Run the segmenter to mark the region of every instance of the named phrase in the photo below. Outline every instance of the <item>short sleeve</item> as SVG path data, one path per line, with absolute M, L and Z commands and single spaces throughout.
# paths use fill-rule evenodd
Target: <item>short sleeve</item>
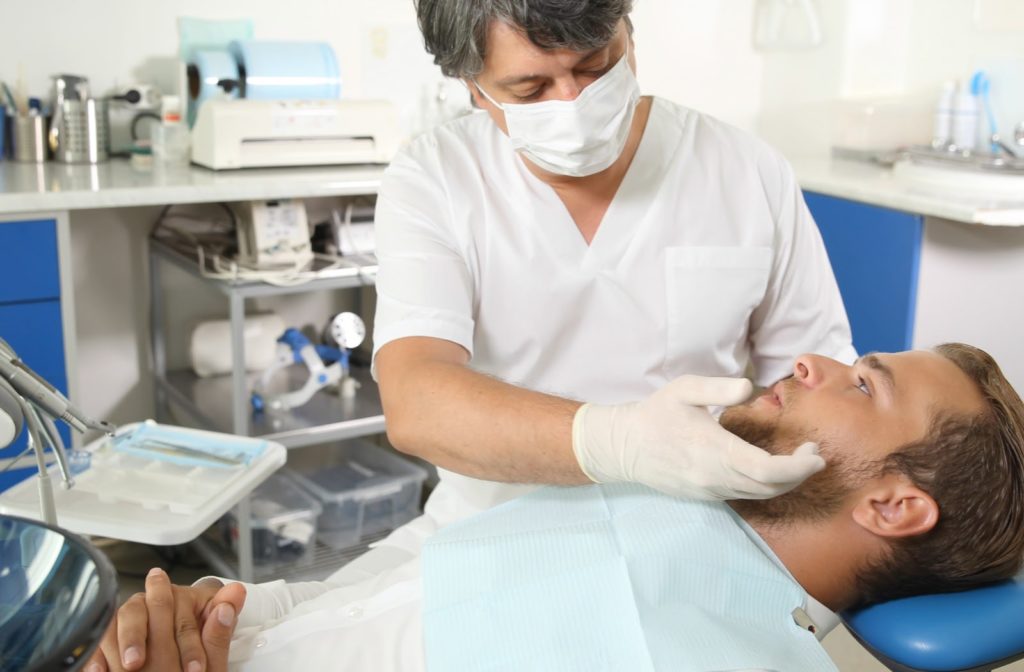
M 377 300 L 373 334 L 374 356 L 387 343 L 404 337 L 423 336 L 447 340 L 462 346 L 472 355 L 473 329 L 473 281 L 466 258 L 465 247 L 454 234 L 449 196 L 436 143 L 429 135 L 421 138 L 409 149 L 399 154 L 386 171 L 378 197 L 375 218 L 378 257 Z
M 839 290 L 819 231 L 807 207 L 789 163 L 773 152 L 769 152 L 762 160 L 762 178 L 775 220 L 774 258 L 764 300 L 752 315 L 750 336 L 756 383 L 765 387 L 790 374 L 794 358 L 804 353 L 816 353 L 849 363 L 856 358 L 849 323 Z

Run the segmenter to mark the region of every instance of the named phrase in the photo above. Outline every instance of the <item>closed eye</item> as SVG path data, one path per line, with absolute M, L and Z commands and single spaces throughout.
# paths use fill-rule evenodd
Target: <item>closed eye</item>
M 865 394 L 871 397 L 871 389 L 867 383 L 862 377 L 858 377 L 858 383 L 857 388 Z

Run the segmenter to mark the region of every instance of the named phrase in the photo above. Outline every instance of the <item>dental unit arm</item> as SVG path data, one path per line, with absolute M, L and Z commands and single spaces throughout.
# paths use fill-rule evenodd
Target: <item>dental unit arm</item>
M 111 435 L 117 429 L 110 423 L 93 419 L 74 406 L 63 394 L 48 383 L 21 360 L 13 349 L 4 339 L 0 338 L 0 396 L 6 396 L 8 403 L 0 408 L 11 408 L 22 417 L 13 418 L 16 427 L 24 423 L 28 431 L 28 448 L 35 452 L 39 474 L 39 488 L 41 512 L 45 523 L 57 525 L 53 493 L 45 460 L 44 452 L 47 444 L 51 447 L 60 471 L 64 488 L 71 488 L 74 484 L 62 440 L 53 421 L 60 420 L 82 434 L 90 428 Z M 18 435 L 16 431 L 12 440 Z

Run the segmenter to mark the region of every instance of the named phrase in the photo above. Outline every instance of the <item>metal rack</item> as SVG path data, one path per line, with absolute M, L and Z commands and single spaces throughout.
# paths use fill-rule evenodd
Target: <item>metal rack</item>
M 248 401 L 252 378 L 245 370 L 244 326 L 247 299 L 318 291 L 360 288 L 375 283 L 376 265 L 333 268 L 302 284 L 283 287 L 250 281 L 232 281 L 208 278 L 201 273 L 195 257 L 190 257 L 155 239 L 150 239 L 151 332 L 155 385 L 157 421 L 169 420 L 171 405 L 182 410 L 200 427 L 210 430 L 262 438 L 293 448 L 381 433 L 386 429 L 378 390 L 367 370 L 354 367 L 351 373 L 361 386 L 354 399 L 342 399 L 321 391 L 308 404 L 285 413 L 266 414 L 254 418 Z M 225 296 L 229 305 L 233 373 L 229 376 L 202 379 L 189 370 L 168 371 L 167 364 L 161 269 L 164 264 L 176 267 Z M 254 579 L 250 523 L 251 501 L 246 495 L 238 504 L 238 559 L 237 567 L 200 538 L 195 547 L 214 567 L 248 582 Z M 351 559 L 351 555 L 365 549 L 356 548 L 343 551 L 318 550 L 317 565 L 322 568 L 334 562 L 336 567 Z

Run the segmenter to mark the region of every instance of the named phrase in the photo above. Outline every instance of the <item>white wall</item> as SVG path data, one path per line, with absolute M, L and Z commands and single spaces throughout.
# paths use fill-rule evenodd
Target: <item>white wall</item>
M 644 92 L 664 96 L 684 105 L 707 112 L 743 128 L 752 128 L 758 115 L 762 93 L 763 57 L 752 48 L 751 33 L 755 2 L 750 0 L 637 0 L 633 15 L 637 48 L 638 78 Z
M 1021 90 L 1024 79 L 1024 3 L 1008 3 L 1003 0 L 816 0 L 823 20 L 824 43 L 813 51 L 765 54 L 758 131 L 792 155 L 823 154 L 835 140 L 861 137 L 866 145 L 892 146 L 900 142 L 918 142 L 930 139 L 932 111 L 942 83 L 951 78 L 967 79 L 976 68 L 986 68 L 994 75 L 993 102 L 1002 103 L 1004 121 L 1024 119 L 1024 94 L 1006 95 L 1009 89 Z M 895 135 L 887 130 L 896 127 L 903 129 Z
M 953 78 L 968 78 L 975 69 L 986 68 L 994 77 L 993 101 L 1002 112 L 1001 126 L 1024 118 L 1024 3 L 1017 0 L 813 0 L 822 24 L 823 44 L 807 50 L 758 51 L 753 45 L 754 20 L 758 6 L 773 0 L 637 0 L 635 15 L 639 77 L 644 90 L 708 112 L 766 137 L 790 155 L 825 154 L 833 142 L 893 144 L 928 140 L 933 106 L 943 81 Z
M 294 3 L 271 0 L 80 0 L 55 0 L 51 2 L 5 2 L 0 17 L 0 78 L 13 85 L 22 76 L 31 95 L 50 97 L 50 76 L 61 72 L 88 76 L 94 94 L 108 94 L 120 87 L 140 82 L 157 84 L 166 94 L 177 91 L 177 16 L 188 16 L 209 19 L 253 18 L 257 39 L 325 41 L 335 47 L 343 80 L 343 96 L 375 96 L 394 91 L 398 102 L 419 102 L 420 87 L 441 76 L 421 47 L 411 0 L 302 0 Z M 16 26 L 32 26 L 32 30 L 11 30 Z

